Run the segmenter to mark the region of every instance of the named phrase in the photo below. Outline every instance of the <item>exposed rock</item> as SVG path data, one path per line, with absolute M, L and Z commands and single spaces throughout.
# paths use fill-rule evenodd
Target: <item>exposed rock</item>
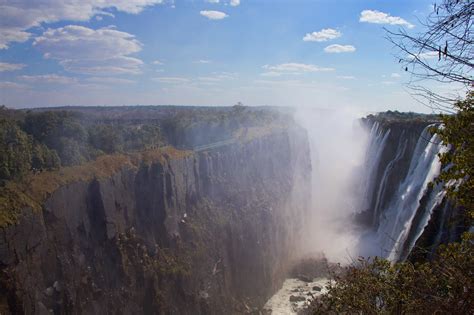
M 313 279 L 305 275 L 298 275 L 296 278 L 304 282 L 309 283 L 313 281 Z
M 308 141 L 302 128 L 293 127 L 275 131 L 250 140 L 177 157 L 167 156 L 149 157 L 132 165 L 126 164 L 117 172 L 106 176 L 97 175 L 93 180 L 79 180 L 60 187 L 49 195 L 37 212 L 25 207 L 17 224 L 0 229 L 0 284 L 8 298 L 8 308 L 11 312 L 32 314 L 51 309 L 56 313 L 83 314 L 128 313 L 201 314 L 235 314 L 235 305 L 244 301 L 251 310 L 262 305 L 280 285 L 288 268 L 305 219 L 310 185 L 310 162 Z M 184 217 L 186 224 L 179 223 Z
M 297 296 L 291 295 L 289 299 L 290 302 L 297 302 L 304 301 L 307 299 L 303 296 Z

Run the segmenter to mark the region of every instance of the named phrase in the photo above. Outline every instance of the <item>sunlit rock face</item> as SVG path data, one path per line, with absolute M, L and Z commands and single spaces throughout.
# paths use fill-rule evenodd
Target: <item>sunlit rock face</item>
M 279 288 L 292 258 L 296 255 L 307 210 L 311 184 L 311 166 L 306 131 L 293 125 L 246 139 L 241 139 L 204 150 L 176 156 L 164 153 L 159 156 L 124 164 L 120 171 L 88 181 L 75 181 L 56 190 L 41 203 L 41 212 L 25 208 L 17 224 L 2 229 L 0 240 L 0 259 L 3 271 L 1 276 L 2 308 L 14 312 L 34 314 L 47 312 L 100 314 L 111 313 L 232 314 L 259 307 Z

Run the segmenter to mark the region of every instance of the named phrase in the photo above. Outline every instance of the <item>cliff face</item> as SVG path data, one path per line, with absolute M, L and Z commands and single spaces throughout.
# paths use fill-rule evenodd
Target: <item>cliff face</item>
M 306 202 L 310 193 L 310 158 L 306 134 L 301 128 L 289 127 L 243 141 L 236 141 L 202 151 L 176 156 L 164 153 L 157 158 L 138 159 L 105 176 L 98 176 L 89 180 L 76 180 L 55 189 L 41 203 L 41 212 L 24 206 L 15 224 L 0 228 L 1 295 L 0 310 L 6 313 L 44 313 L 52 310 L 56 313 L 119 313 L 226 314 L 249 311 L 254 306 L 261 306 L 281 283 L 295 249 L 307 210 Z
M 389 259 L 396 260 L 427 258 L 427 253 L 433 252 L 441 243 L 457 240 L 463 229 L 455 221 L 459 221 L 459 209 L 454 208 L 446 198 L 442 183 L 434 183 L 442 167 L 437 155 L 445 149 L 438 137 L 429 130 L 429 125 L 434 121 L 424 120 L 392 121 L 374 121 L 369 119 L 365 122 L 371 128 L 370 143 L 368 149 L 369 157 L 366 164 L 367 174 L 367 190 L 365 194 L 364 207 L 365 211 L 360 214 L 358 218 L 375 231 L 379 252 L 384 252 Z
M 371 137 L 380 137 L 379 143 L 375 143 L 375 146 L 368 147 L 368 151 L 376 152 L 379 156 L 372 161 L 375 165 L 367 165 L 372 168 L 372 172 L 368 189 L 366 193 L 367 200 L 366 207 L 362 210 L 368 210 L 367 219 L 373 227 L 378 227 L 380 220 L 380 214 L 389 204 L 394 198 L 398 198 L 397 191 L 400 185 L 407 176 L 416 145 L 423 130 L 429 123 L 423 122 L 414 122 L 410 123 L 402 122 L 383 123 L 373 122 L 369 122 L 372 126 L 373 132 Z

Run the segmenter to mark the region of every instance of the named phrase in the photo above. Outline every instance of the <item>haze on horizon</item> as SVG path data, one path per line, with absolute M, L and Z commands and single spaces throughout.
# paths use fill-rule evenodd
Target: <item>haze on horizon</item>
M 328 1 L 285 1 L 209 0 L 191 1 L 169 0 L 101 1 L 97 0 L 69 1 L 44 0 L 40 2 L 12 1 L 7 0 L 0 3 L 0 103 L 13 108 L 72 105 L 131 105 L 140 104 L 163 105 L 232 105 L 239 101 L 247 105 L 301 106 L 333 109 L 348 108 L 359 112 L 393 110 L 426 112 L 430 110 L 412 98 L 404 86 L 410 79 L 394 57 L 394 50 L 383 28 L 393 29 L 402 28 L 415 32 L 424 30 L 419 20 L 432 11 L 432 0 L 407 1 Z

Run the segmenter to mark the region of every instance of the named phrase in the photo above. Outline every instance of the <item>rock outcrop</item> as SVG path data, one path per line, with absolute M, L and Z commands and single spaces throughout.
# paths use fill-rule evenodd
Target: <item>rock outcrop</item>
M 244 313 L 261 306 L 281 284 L 295 250 L 307 212 L 311 167 L 306 132 L 297 126 L 290 126 L 198 152 L 179 152 L 162 149 L 125 158 L 127 162 L 106 174 L 94 174 L 55 187 L 41 200 L 35 199 L 36 207 L 23 206 L 14 223 L 0 228 L 0 313 L 40 314 L 52 312 L 59 314 L 155 314 L 221 314 Z M 46 183 L 50 173 L 38 174 Z

